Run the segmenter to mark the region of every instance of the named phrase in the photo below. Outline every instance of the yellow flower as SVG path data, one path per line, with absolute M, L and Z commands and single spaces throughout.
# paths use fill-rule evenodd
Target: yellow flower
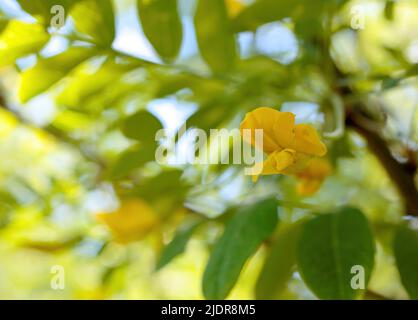
M 237 16 L 245 7 L 245 6 L 242 1 L 243 0 L 226 0 L 226 5 L 229 17 L 233 18 Z
M 310 161 L 305 169 L 297 174 L 299 181 L 297 188 L 298 193 L 302 195 L 310 195 L 318 191 L 327 176 L 331 175 L 332 171 L 332 167 L 328 160 L 326 159 L 315 158 Z
M 323 156 L 328 152 L 325 145 L 321 140 L 315 128 L 306 124 L 295 124 L 295 115 L 290 112 L 281 112 L 272 108 L 262 107 L 254 110 L 246 115 L 240 127 L 242 133 L 244 129 L 251 129 L 251 141 L 247 141 L 256 147 L 255 142 L 255 129 L 263 129 L 263 151 L 267 154 L 267 158 L 263 163 L 263 169 L 260 175 L 283 174 L 295 174 L 302 171 L 306 166 L 311 158 Z
M 115 237 L 115 240 L 119 242 L 126 243 L 132 241 L 138 240 L 144 237 L 158 224 L 159 220 L 157 215 L 151 206 L 141 199 L 130 199 L 123 202 L 119 209 L 112 213 L 105 213 L 97 214 L 96 216 L 98 220 L 106 224 L 111 230 Z

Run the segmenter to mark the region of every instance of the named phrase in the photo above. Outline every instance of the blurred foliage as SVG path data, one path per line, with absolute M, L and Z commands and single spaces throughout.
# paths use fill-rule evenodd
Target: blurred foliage
M 418 216 L 417 166 L 418 158 L 418 3 L 413 0 L 122 0 L 9 0 L 0 2 L 0 258 L 0 298 L 51 299 L 239 298 L 298 299 L 417 298 Z M 329 153 L 299 174 L 261 176 L 255 184 L 244 172 L 244 165 L 231 164 L 232 138 L 219 146 L 210 138 L 204 151 L 220 148 L 223 159 L 229 156 L 230 164 L 185 164 L 181 162 L 195 141 L 188 141 L 181 127 L 205 129 L 237 128 L 248 113 L 261 106 L 294 113 L 298 124 L 311 124 L 325 142 Z M 155 152 L 165 142 L 154 137 L 162 127 L 175 134 L 176 153 L 165 165 L 155 162 Z M 350 286 L 352 265 L 364 266 L 367 290 L 353 290 Z M 65 267 L 65 290 L 53 290 L 50 286 L 52 266 Z M 60 30 L 50 26 L 52 5 L 65 7 L 66 23 Z M 365 24 L 363 29 L 352 29 L 352 7 L 361 6 Z

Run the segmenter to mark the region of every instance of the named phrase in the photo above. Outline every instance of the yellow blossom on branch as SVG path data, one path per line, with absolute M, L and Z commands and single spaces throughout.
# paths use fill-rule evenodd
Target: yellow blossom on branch
M 320 157 L 325 155 L 327 151 L 325 144 L 321 141 L 316 129 L 310 125 L 306 124 L 295 124 L 295 115 L 290 112 L 281 112 L 272 108 L 264 107 L 260 107 L 247 114 L 240 127 L 241 132 L 246 129 L 251 130 L 250 140 L 246 142 L 250 142 L 255 148 L 255 129 L 263 129 L 263 151 L 267 154 L 267 158 L 263 163 L 263 168 L 260 175 L 283 174 L 296 174 L 304 170 L 310 160 L 316 157 Z M 244 140 L 247 136 L 243 134 Z
M 332 167 L 330 163 L 327 159 L 319 158 L 315 158 L 310 160 L 304 170 L 297 174 L 299 181 L 297 188 L 298 193 L 305 196 L 313 194 L 317 192 L 321 186 L 323 182 L 327 176 L 331 175 L 332 171 Z
M 158 216 L 151 206 L 141 199 L 129 199 L 122 203 L 122 204 L 118 210 L 112 213 L 101 213 L 96 215 L 97 219 L 107 225 L 111 229 L 116 241 L 124 243 L 141 239 L 147 235 L 150 231 L 158 225 L 159 221 Z

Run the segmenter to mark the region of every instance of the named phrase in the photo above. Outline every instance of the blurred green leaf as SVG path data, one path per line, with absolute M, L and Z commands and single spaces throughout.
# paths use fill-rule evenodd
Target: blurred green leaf
M 57 103 L 64 105 L 77 108 L 82 107 L 90 110 L 93 108 L 88 108 L 90 99 L 97 96 L 106 97 L 105 101 L 112 105 L 110 97 L 106 96 L 113 91 L 123 90 L 127 85 L 119 81 L 124 74 L 132 70 L 133 66 L 129 64 L 118 64 L 112 59 L 108 59 L 99 69 L 92 72 L 88 70 L 81 72 L 77 72 L 77 76 L 71 78 L 65 88 L 59 95 L 57 99 Z
M 196 223 L 189 224 L 185 227 L 183 226 L 179 228 L 171 242 L 167 244 L 163 250 L 159 259 L 157 263 L 156 270 L 159 270 L 168 264 L 176 257 L 184 252 L 188 242 L 196 229 L 202 222 L 194 222 Z
M 2 16 L 0 12 L 0 36 L 1 34 L 8 24 L 9 22 L 9 20 Z
M 405 77 L 409 77 L 416 76 L 418 75 L 418 63 L 416 63 L 412 65 L 407 71 L 405 75 Z
M 295 222 L 297 223 L 287 225 L 282 223 L 279 228 L 278 234 L 273 245 L 269 250 L 256 284 L 256 299 L 275 299 L 286 287 L 287 283 L 291 277 L 294 268 L 296 264 L 296 258 L 297 244 L 299 240 L 303 224 L 302 222 Z
M 181 200 L 186 193 L 189 188 L 188 184 L 182 180 L 183 171 L 175 169 L 164 171 L 154 177 L 145 180 L 139 184 L 135 194 L 148 199 L 157 198 L 163 195 L 167 197 L 171 196 Z
M 112 0 L 83 0 L 74 6 L 71 12 L 71 15 L 74 20 L 77 30 L 91 37 L 94 42 L 98 45 L 106 47 L 110 47 L 112 44 L 115 37 L 115 18 Z
M 321 31 L 322 26 L 321 24 L 322 16 L 328 14 L 344 4 L 347 0 L 330 0 L 326 1 L 318 0 L 294 0 L 290 1 L 282 0 L 258 0 L 246 8 L 234 19 L 233 23 L 235 31 L 240 31 L 255 30 L 260 26 L 267 23 L 281 20 L 285 18 L 292 18 L 296 26 L 295 31 L 304 37 L 309 36 L 313 36 L 316 32 Z
M 235 39 L 225 6 L 224 0 L 199 0 L 195 17 L 195 24 L 198 44 L 203 58 L 214 72 L 221 72 L 229 70 L 233 66 L 236 59 L 236 48 Z
M 207 299 L 225 299 L 233 287 L 238 278 L 242 268 L 249 257 L 254 254 L 263 241 L 273 232 L 278 222 L 277 204 L 275 199 L 270 198 L 251 205 L 240 207 L 226 225 L 224 233 L 216 243 L 214 247 L 205 270 L 203 278 L 203 293 Z
M 81 63 L 95 54 L 95 51 L 90 48 L 80 47 L 73 47 L 66 51 L 55 56 L 44 59 L 40 59 L 35 66 L 23 72 L 21 76 L 21 82 L 19 90 L 19 97 L 22 102 L 26 102 L 32 98 L 42 93 L 66 76 L 69 72 Z
M 52 19 L 51 8 L 56 5 L 60 5 L 63 6 L 65 10 L 65 14 L 67 15 L 71 9 L 71 7 L 82 0 L 17 0 L 22 9 L 33 16 L 39 19 L 43 24 L 49 24 L 51 17 Z
M 402 283 L 409 295 L 411 299 L 418 300 L 418 233 L 416 230 L 412 230 L 406 227 L 400 227 L 396 235 L 394 242 L 394 253 L 398 270 L 400 274 Z
M 211 128 L 216 128 L 224 118 L 225 114 L 225 109 L 221 105 L 217 106 L 213 105 L 204 106 L 196 112 L 187 120 L 187 126 L 192 127 L 200 128 L 205 130 L 209 130 Z
M 114 165 L 112 166 L 109 178 L 116 179 L 124 177 L 133 171 L 140 168 L 145 164 L 155 159 L 155 151 L 156 147 L 153 145 L 148 145 L 142 146 L 135 145 L 123 153 L 121 155 L 116 161 Z
M 330 147 L 329 148 L 328 153 L 328 157 L 333 165 L 336 166 L 339 159 L 344 158 L 353 158 L 354 156 L 353 152 L 351 151 L 352 147 L 350 141 L 349 135 L 346 132 L 342 137 L 334 141 Z
M 305 224 L 302 232 L 297 255 L 297 262 L 303 280 L 314 293 L 321 299 L 355 299 L 362 290 L 353 289 L 350 282 L 354 276 L 351 272 L 353 266 L 360 266 L 364 268 L 365 274 L 364 283 L 366 287 L 374 264 L 374 242 L 372 232 L 367 220 L 360 210 L 352 208 L 343 208 L 333 213 L 320 215 Z
M 394 16 L 394 12 L 395 2 L 394 0 L 386 0 L 384 12 L 385 16 L 385 18 L 389 20 L 393 20 Z
M 0 36 L 0 67 L 12 64 L 19 58 L 39 51 L 49 40 L 49 36 L 40 24 L 27 23 L 16 20 L 12 20 L 7 25 Z
M 255 2 L 251 5 L 245 8 L 234 20 L 234 28 L 238 31 L 252 30 L 256 30 L 259 26 L 270 22 L 277 21 L 287 17 L 291 16 L 295 8 L 299 5 L 302 0 L 284 1 L 286 0 L 260 0 Z
M 158 130 L 162 129 L 162 125 L 160 121 L 154 116 L 146 110 L 142 110 L 127 118 L 124 123 L 122 129 L 123 134 L 127 137 L 138 141 L 144 144 L 155 144 L 155 140 L 156 134 Z
M 169 62 L 175 59 L 180 49 L 182 41 L 182 26 L 179 15 L 177 5 L 177 0 L 137 0 L 139 15 L 144 33 L 157 52 L 164 60 Z

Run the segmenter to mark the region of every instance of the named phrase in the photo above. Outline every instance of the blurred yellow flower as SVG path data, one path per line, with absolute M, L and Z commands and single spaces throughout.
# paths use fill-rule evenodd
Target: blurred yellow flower
M 327 159 L 315 158 L 308 162 L 308 163 L 304 170 L 298 173 L 297 176 L 299 178 L 299 182 L 297 188 L 298 193 L 305 196 L 310 195 L 318 191 L 326 177 L 332 174 L 332 167 L 330 163 Z
M 147 235 L 150 231 L 158 225 L 159 221 L 158 216 L 151 206 L 141 199 L 129 199 L 122 203 L 122 204 L 118 210 L 112 213 L 101 213 L 96 215 L 97 219 L 107 225 L 111 230 L 115 237 L 115 240 L 119 242 L 124 243 L 141 239 Z
M 239 14 L 245 7 L 245 6 L 242 1 L 243 0 L 226 0 L 226 5 L 229 17 L 233 18 Z
M 325 145 L 321 140 L 315 128 L 306 124 L 299 124 L 295 125 L 295 115 L 290 112 L 281 112 L 272 108 L 264 107 L 260 107 L 246 114 L 245 118 L 241 124 L 240 129 L 242 133 L 244 129 L 251 129 L 251 140 L 247 141 L 256 147 L 255 142 L 255 129 L 263 129 L 263 151 L 268 155 L 263 164 L 261 175 L 282 174 L 296 174 L 302 171 L 306 166 L 311 158 L 323 156 L 328 152 Z

